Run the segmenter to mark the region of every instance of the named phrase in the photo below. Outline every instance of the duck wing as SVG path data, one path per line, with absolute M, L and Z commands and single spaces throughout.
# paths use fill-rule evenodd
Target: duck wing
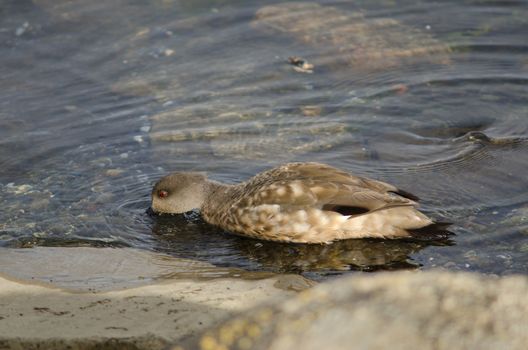
M 382 209 L 399 206 L 418 206 L 414 200 L 400 194 L 402 191 L 392 185 L 379 181 L 356 176 L 324 164 L 314 163 L 290 163 L 261 174 L 248 182 L 245 188 L 251 188 L 246 205 L 257 206 L 263 204 L 278 204 L 284 207 L 292 207 L 292 209 L 302 207 L 312 207 L 324 210 L 333 211 L 349 216 L 356 216 Z

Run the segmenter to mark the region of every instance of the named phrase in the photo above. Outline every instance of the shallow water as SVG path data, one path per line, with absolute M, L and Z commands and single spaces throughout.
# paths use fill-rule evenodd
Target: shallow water
M 0 9 L 0 139 L 0 245 L 6 247 L 64 246 L 130 247 L 157 251 L 225 267 L 302 273 L 314 279 L 354 271 L 443 267 L 450 270 L 466 270 L 497 274 L 528 272 L 528 58 L 528 3 L 520 1 L 373 1 L 301 3 L 296 9 L 281 5 L 272 17 L 265 16 L 273 2 L 153 0 L 144 2 L 116 0 L 95 4 L 83 1 L 2 1 Z M 162 175 L 175 170 L 205 170 L 218 180 L 236 183 L 266 168 L 287 161 L 319 161 L 390 182 L 420 196 L 423 210 L 439 220 L 452 222 L 453 240 L 432 244 L 427 242 L 360 240 L 341 242 L 326 246 L 305 246 L 260 242 L 227 234 L 207 225 L 195 216 L 154 219 L 145 214 L 152 184 Z M 300 56 L 315 65 L 313 73 L 298 72 L 288 62 L 288 56 Z

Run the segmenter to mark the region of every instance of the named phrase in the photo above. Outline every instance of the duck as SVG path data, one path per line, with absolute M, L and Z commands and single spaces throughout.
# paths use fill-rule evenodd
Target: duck
M 355 175 L 329 165 L 313 162 L 284 164 L 258 174 L 246 181 L 238 184 L 226 184 L 211 180 L 203 172 L 175 172 L 165 176 L 154 184 L 151 195 L 151 211 L 157 214 L 178 214 L 198 210 L 206 222 L 231 233 L 263 240 L 296 243 L 330 243 L 337 240 L 368 238 L 393 239 L 415 237 L 417 230 L 433 226 L 436 222 L 418 210 L 417 197 L 388 183 Z

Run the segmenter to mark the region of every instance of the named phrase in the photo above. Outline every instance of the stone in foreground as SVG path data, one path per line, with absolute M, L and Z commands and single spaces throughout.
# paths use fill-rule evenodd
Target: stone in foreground
M 249 349 L 256 350 L 265 349 L 278 350 L 301 349 L 308 350 L 335 349 L 525 349 L 528 342 L 528 297 L 528 279 L 521 277 L 489 278 L 476 275 L 434 272 L 416 273 L 403 272 L 368 276 L 364 275 L 344 278 L 309 289 L 290 299 L 254 309 L 230 320 L 205 333 L 198 342 L 184 346 L 176 346 L 172 349 Z

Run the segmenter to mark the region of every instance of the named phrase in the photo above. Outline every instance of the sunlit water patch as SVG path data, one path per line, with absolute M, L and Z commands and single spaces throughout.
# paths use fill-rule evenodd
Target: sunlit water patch
M 61 246 L 130 247 L 156 251 L 226 267 L 301 273 L 316 278 L 348 272 L 439 267 L 499 274 L 526 273 L 528 265 L 528 141 L 528 45 L 528 7 L 524 2 L 448 1 L 434 3 L 415 1 L 385 1 L 266 3 L 251 1 L 151 1 L 147 3 L 117 0 L 93 5 L 82 1 L 8 1 L 0 10 L 0 82 L 3 87 L 0 97 L 0 245 L 7 247 Z M 257 172 L 286 161 L 319 161 L 393 183 L 420 196 L 423 210 L 439 220 L 452 222 L 453 239 L 441 242 L 355 240 L 320 246 L 279 244 L 240 238 L 209 226 L 195 216 L 153 218 L 147 215 L 151 185 L 170 170 L 207 170 L 214 179 L 231 183 L 244 180 Z M 313 69 L 301 70 L 288 60 L 295 55 L 313 65 Z

